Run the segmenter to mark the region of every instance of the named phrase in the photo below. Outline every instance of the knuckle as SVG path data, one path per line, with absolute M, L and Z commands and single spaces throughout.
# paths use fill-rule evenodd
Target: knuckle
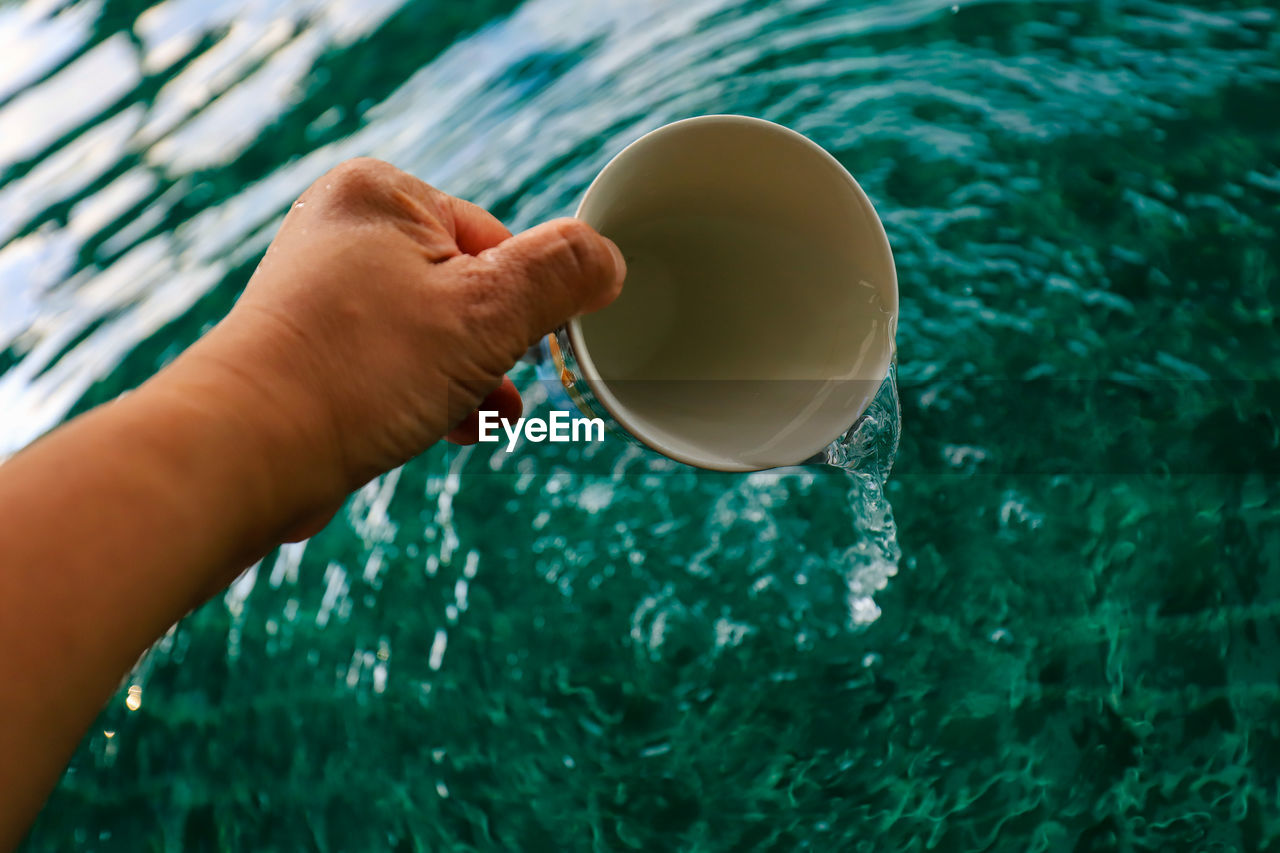
M 339 205 L 356 205 L 380 198 L 395 186 L 399 170 L 390 164 L 373 158 L 361 157 L 342 162 L 325 174 L 318 182 L 324 194 Z
M 439 202 L 439 191 L 389 163 L 372 158 L 363 157 L 341 162 L 319 179 L 308 192 L 316 194 L 320 207 L 345 220 L 394 227 L 417 243 L 431 261 L 443 260 L 458 253 L 452 225 L 447 223 L 447 213 Z

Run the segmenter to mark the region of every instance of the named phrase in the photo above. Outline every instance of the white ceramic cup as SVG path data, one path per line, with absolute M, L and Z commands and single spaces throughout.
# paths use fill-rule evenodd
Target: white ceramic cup
M 772 122 L 742 116 L 714 115 L 683 120 L 650 132 L 621 151 L 589 186 L 576 215 L 619 244 L 629 266 L 621 298 L 604 310 L 572 320 L 551 343 L 566 386 L 587 385 L 575 398 L 593 397 L 626 432 L 666 456 L 698 467 L 732 471 L 757 470 L 806 462 L 843 435 L 869 406 L 894 360 L 898 297 L 894 263 L 884 228 L 859 184 L 829 153 L 802 135 Z

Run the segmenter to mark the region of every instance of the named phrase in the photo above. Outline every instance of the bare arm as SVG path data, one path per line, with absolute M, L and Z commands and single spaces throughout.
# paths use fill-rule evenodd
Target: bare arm
M 515 415 L 521 402 L 504 373 L 535 339 L 575 313 L 600 307 L 617 295 L 624 271 L 617 248 L 580 223 L 560 220 L 513 237 L 490 215 L 377 161 L 351 161 L 318 181 L 294 207 L 246 292 L 229 317 L 170 366 L 135 391 L 58 429 L 0 466 L 0 756 L 0 850 L 16 846 L 84 732 L 138 655 L 176 620 L 212 595 L 277 543 L 318 531 L 351 490 L 445 438 L 475 440 L 459 422 L 481 405 Z

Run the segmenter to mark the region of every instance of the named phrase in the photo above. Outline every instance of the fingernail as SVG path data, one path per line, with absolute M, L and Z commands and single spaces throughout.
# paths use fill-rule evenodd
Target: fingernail
M 613 241 L 608 238 L 604 238 L 606 243 L 613 254 L 615 271 L 615 286 L 620 288 L 624 282 L 627 270 L 625 259 L 619 247 Z

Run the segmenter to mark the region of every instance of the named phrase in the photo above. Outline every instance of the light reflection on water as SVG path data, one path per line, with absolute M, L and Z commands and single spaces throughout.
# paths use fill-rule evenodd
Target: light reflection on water
M 154 230 L 178 198 L 155 187 L 185 188 L 186 175 L 230 162 L 288 107 L 317 55 L 363 36 L 394 10 L 389 4 L 168 3 L 150 9 L 135 25 L 142 52 L 123 33 L 106 39 L 0 108 L 0 164 L 23 160 L 129 93 L 143 74 L 163 70 L 212 33 L 216 41 L 161 88 L 150 104 L 119 108 L 0 190 L 0 231 L 8 237 L 130 156 L 141 159 L 62 228 L 49 221 L 0 251 L 3 299 L 0 346 L 21 339 L 22 365 L 0 377 L 0 406 L 23 415 L 5 420 L 0 446 L 10 452 L 59 420 L 82 393 L 137 343 L 185 310 L 233 264 L 261 252 L 287 204 L 331 164 L 360 153 L 384 158 L 483 205 L 516 198 L 509 224 L 517 229 L 565 212 L 590 177 L 626 142 L 664 122 L 726 105 L 786 122 L 836 151 L 886 141 L 932 160 L 966 159 L 987 177 L 966 187 L 950 210 L 884 210 L 894 244 L 935 253 L 934 234 L 978 218 L 1010 194 L 1034 192 L 1037 178 L 984 158 L 993 138 L 1024 135 L 1043 140 L 1118 121 L 1116 103 L 1124 101 L 1123 119 L 1139 125 L 1177 110 L 1168 95 L 1206 92 L 1266 59 L 1266 50 L 1195 48 L 1176 56 L 1144 55 L 1141 63 L 1087 62 L 1115 54 L 1119 45 L 1100 38 L 1069 63 L 1049 52 L 1009 57 L 959 46 L 804 60 L 752 71 L 772 58 L 888 31 L 906 30 L 951 11 L 946 2 L 883 3 L 855 12 L 803 20 L 806 4 L 776 3 L 734 16 L 732 2 L 579 4 L 557 0 L 527 3 L 512 16 L 449 48 L 368 113 L 359 131 L 271 170 L 264 179 L 169 230 Z M 49 21 L 12 10 L 3 31 L 19 43 L 40 37 L 62 45 L 92 17 L 75 5 Z M 106 275 L 118 273 L 134 285 L 95 299 L 92 267 L 73 274 L 77 250 L 91 238 L 108 239 Z M 1019 246 L 994 244 L 949 261 L 977 268 L 998 263 L 1029 267 Z M 1147 8 L 1138 24 L 1162 15 L 1167 29 L 1206 24 L 1183 9 Z M 533 81 L 512 72 L 530 61 L 565 56 L 560 73 Z M 921 122 L 914 113 L 919 104 L 944 104 L 959 115 L 956 121 Z M 38 376 L 62 344 L 102 320 L 111 320 L 60 357 L 58 369 Z M 1133 203 L 1152 216 L 1168 215 L 1160 199 L 1135 196 Z M 1229 26 L 1264 9 L 1208 18 L 1209 26 Z M 0 78 L 21 81 L 22 66 L 13 63 Z M 858 174 L 874 191 L 880 175 Z M 119 219 L 149 195 L 147 207 Z

